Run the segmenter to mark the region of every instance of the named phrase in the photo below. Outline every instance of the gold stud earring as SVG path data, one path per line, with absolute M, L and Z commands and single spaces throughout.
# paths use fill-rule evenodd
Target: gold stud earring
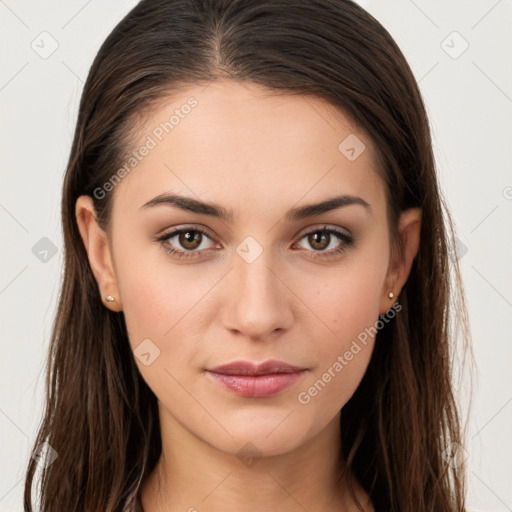
M 393 292 L 390 292 L 388 296 L 391 300 L 394 296 Z
M 106 301 L 109 302 L 114 302 L 115 300 L 115 298 L 113 296 L 109 295 L 108 294 L 105 298 Z

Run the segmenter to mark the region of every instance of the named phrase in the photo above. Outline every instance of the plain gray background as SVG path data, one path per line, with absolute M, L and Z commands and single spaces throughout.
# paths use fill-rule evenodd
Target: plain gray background
M 512 511 L 512 389 L 510 320 L 512 311 L 512 0 L 493 0 L 359 0 L 361 4 L 388 29 L 405 54 L 419 82 L 429 112 L 441 184 L 458 231 L 459 255 L 466 290 L 478 372 L 469 427 L 468 446 L 470 488 L 469 503 L 473 511 Z M 0 73 L 1 143 L 0 221 L 2 237 L 0 285 L 1 331 L 0 373 L 0 512 L 21 511 L 24 471 L 42 412 L 44 368 L 62 268 L 62 242 L 60 222 L 61 185 L 72 137 L 81 90 L 89 68 L 102 41 L 136 1 L 67 0 L 42 2 L 31 0 L 0 0 L 0 37 L 2 56 Z M 460 403 L 464 403 L 467 386 L 460 387 Z

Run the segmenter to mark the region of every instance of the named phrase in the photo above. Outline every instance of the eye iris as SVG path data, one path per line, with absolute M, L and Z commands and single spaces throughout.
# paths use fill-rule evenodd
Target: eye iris
M 202 233 L 194 231 L 186 231 L 179 234 L 179 242 L 181 246 L 187 249 L 194 249 L 198 247 L 201 243 Z
M 312 247 L 319 250 L 324 249 L 329 245 L 328 243 L 329 237 L 330 235 L 323 232 L 317 232 L 313 233 L 308 236 L 308 240 Z M 325 243 L 327 240 L 327 244 Z

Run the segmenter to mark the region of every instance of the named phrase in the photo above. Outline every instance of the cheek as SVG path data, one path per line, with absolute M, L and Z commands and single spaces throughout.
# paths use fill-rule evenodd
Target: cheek
M 338 414 L 354 393 L 359 385 L 367 369 L 373 347 L 373 341 L 363 344 L 357 341 L 344 346 L 340 346 L 328 357 L 322 361 L 316 370 L 298 391 L 297 398 L 298 407 L 303 415 L 314 417 L 317 424 L 325 424 Z
M 298 402 L 305 407 L 309 407 L 325 419 L 337 413 L 353 395 L 365 373 L 374 347 L 375 328 L 379 319 L 379 309 L 381 289 L 386 269 L 375 257 L 362 258 L 353 260 L 334 272 L 311 292 L 307 296 L 307 286 L 303 288 L 301 297 L 309 297 L 307 305 L 328 329 L 321 327 L 322 337 L 318 336 L 314 348 L 317 365 L 298 395 Z
M 187 409 L 191 403 L 179 401 L 184 399 L 182 385 L 189 389 L 193 384 L 193 372 L 183 371 L 197 364 L 194 360 L 198 351 L 197 342 L 201 337 L 195 333 L 201 328 L 197 319 L 202 305 L 201 298 L 209 290 L 208 282 L 199 281 L 194 286 L 190 280 L 184 279 L 179 270 L 171 273 L 165 265 L 148 265 L 137 267 L 143 269 L 134 273 L 132 269 L 141 262 L 135 258 L 131 258 L 119 265 L 118 283 L 123 305 L 123 311 L 129 339 L 135 361 L 144 380 L 153 391 L 157 397 L 172 396 L 174 401 Z
M 201 342 L 208 327 L 206 323 L 211 320 L 210 305 L 212 290 L 221 276 L 206 266 L 201 269 L 193 265 L 177 265 L 167 260 L 166 255 L 147 249 L 137 251 L 132 242 L 129 250 L 123 251 L 122 245 L 118 246 L 119 256 L 116 261 L 116 273 L 130 345 L 134 353 L 135 361 L 144 379 L 157 395 L 159 390 L 163 390 L 167 393 L 180 393 L 180 388 L 170 375 L 176 377 L 182 385 L 192 387 L 195 372 L 187 369 L 198 369 L 200 365 Z M 145 360 L 140 355 L 149 353 Z
M 359 286 L 354 289 L 350 286 L 337 290 L 336 294 L 327 295 L 324 309 L 326 316 L 332 319 L 329 327 L 332 332 L 318 338 L 314 348 L 316 364 L 311 374 L 299 391 L 297 400 L 301 407 L 309 408 L 310 412 L 321 421 L 327 422 L 341 410 L 356 390 L 367 369 L 374 346 L 374 327 L 378 318 L 378 303 L 375 298 L 375 287 L 358 282 Z
M 205 271 L 203 277 L 193 265 L 177 265 L 169 260 L 161 247 L 146 245 L 138 248 L 136 241 L 124 240 L 120 237 L 117 248 L 116 267 L 116 276 L 126 322 L 132 343 L 136 343 L 142 338 L 153 338 L 162 342 L 172 339 L 174 334 L 184 330 L 185 325 L 190 329 L 190 321 L 196 310 L 201 308 L 201 301 L 214 283 L 214 276 Z
M 330 353 L 335 349 L 339 349 L 345 343 L 355 337 L 368 326 L 373 324 L 378 320 L 382 286 L 386 270 L 382 263 L 376 262 L 374 258 L 361 258 L 356 262 L 355 258 L 322 275 L 320 283 L 317 277 L 310 276 L 305 279 L 301 279 L 297 292 L 308 309 L 316 317 L 320 327 L 327 335 L 325 342 L 321 346 Z

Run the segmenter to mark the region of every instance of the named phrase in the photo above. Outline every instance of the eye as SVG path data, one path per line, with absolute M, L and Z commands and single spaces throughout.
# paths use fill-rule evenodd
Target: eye
M 165 234 L 157 238 L 157 239 L 163 246 L 166 252 L 179 257 L 179 258 L 186 257 L 196 257 L 196 253 L 209 250 L 209 248 L 204 246 L 205 238 L 212 240 L 210 237 L 203 229 L 189 227 L 185 227 Z
M 300 240 L 306 240 L 306 244 L 313 248 L 312 255 L 315 258 L 326 258 L 335 256 L 341 254 L 351 246 L 354 242 L 354 237 L 342 231 L 324 226 L 323 228 L 310 231 L 302 236 Z
M 205 230 L 195 227 L 184 227 L 162 235 L 155 240 L 161 243 L 167 253 L 180 258 L 191 258 L 200 257 L 202 252 L 207 252 L 213 249 L 204 241 L 212 239 Z M 334 257 L 344 252 L 348 247 L 354 243 L 354 237 L 351 235 L 340 230 L 324 226 L 321 228 L 310 231 L 302 236 L 299 241 L 305 240 L 312 249 L 306 252 L 312 252 L 312 258 L 325 258 Z

